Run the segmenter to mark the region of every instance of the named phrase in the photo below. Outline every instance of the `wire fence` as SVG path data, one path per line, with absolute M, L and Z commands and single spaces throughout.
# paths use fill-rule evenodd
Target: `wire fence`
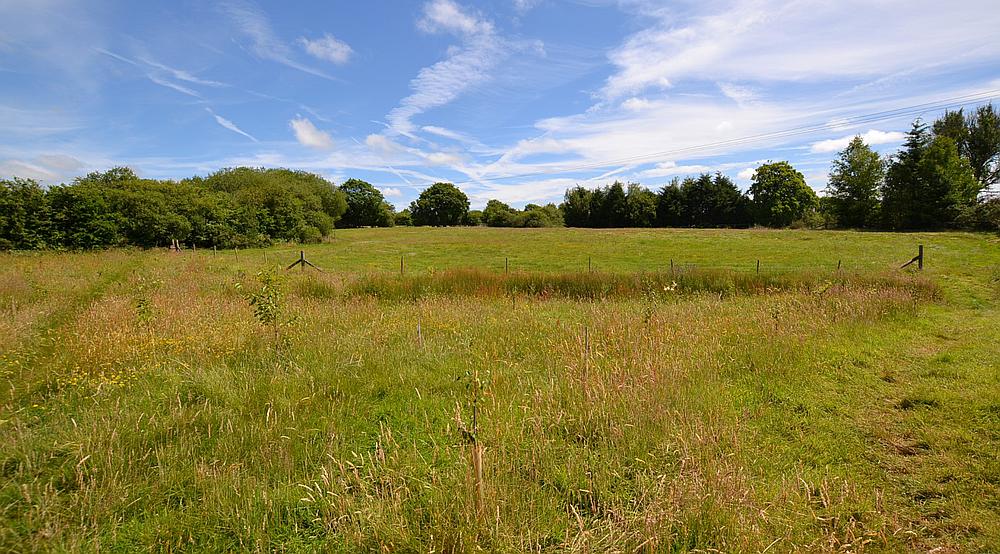
M 795 261 L 786 259 L 750 258 L 743 257 L 739 260 L 722 260 L 706 257 L 672 258 L 659 256 L 645 260 L 611 257 L 565 255 L 556 260 L 542 256 L 477 256 L 473 258 L 456 254 L 444 262 L 438 257 L 419 252 L 367 254 L 364 260 L 352 259 L 342 251 L 332 256 L 325 252 L 310 252 L 301 248 L 209 250 L 209 254 L 216 258 L 262 268 L 279 267 L 289 270 L 315 270 L 326 272 L 355 274 L 362 273 L 402 274 L 463 269 L 502 272 L 592 272 L 615 273 L 654 273 L 704 271 L 718 271 L 766 274 L 800 272 L 851 271 L 880 271 L 897 269 L 916 263 L 916 269 L 924 269 L 923 245 L 917 245 L 913 250 L 892 255 L 885 253 L 877 259 L 859 259 L 855 257 L 832 257 L 822 260 Z M 316 259 L 311 259 L 310 254 L 317 254 Z

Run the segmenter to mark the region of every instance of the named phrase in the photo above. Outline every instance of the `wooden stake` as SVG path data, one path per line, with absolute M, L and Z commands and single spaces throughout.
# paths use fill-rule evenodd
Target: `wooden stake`
M 483 479 L 482 448 L 478 436 L 478 401 L 480 392 L 479 388 L 480 386 L 478 378 L 478 368 L 475 368 L 473 376 L 473 385 L 475 395 L 473 401 L 472 446 L 473 484 L 475 491 L 475 501 L 477 517 L 481 517 L 483 513 L 484 500 L 483 497 Z
M 758 259 L 756 263 L 756 273 L 759 274 L 760 272 L 760 260 Z
M 509 261 L 507 257 L 505 257 L 505 274 L 509 273 Z
M 585 398 L 589 401 L 590 397 L 589 388 L 589 366 L 590 350 L 589 327 L 585 326 L 584 331 L 585 346 L 584 359 L 583 388 L 584 387 Z
M 404 257 L 402 254 L 400 257 L 400 275 L 402 276 L 404 273 Z

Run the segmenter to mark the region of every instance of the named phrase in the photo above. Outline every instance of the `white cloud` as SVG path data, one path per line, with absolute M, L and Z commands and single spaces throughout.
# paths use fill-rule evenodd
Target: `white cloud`
M 149 80 L 156 84 L 196 98 L 202 98 L 200 94 L 189 88 L 179 84 L 171 82 L 154 75 L 148 75 Z
M 303 37 L 299 39 L 307 53 L 319 59 L 328 61 L 337 64 L 344 64 L 349 61 L 354 52 L 352 48 L 347 44 L 329 34 L 325 34 L 322 38 L 310 40 Z
M 734 101 L 739 105 L 745 105 L 753 103 L 758 97 L 757 91 L 751 87 L 729 83 L 717 83 L 723 94 Z
M 169 74 L 175 79 L 198 85 L 213 87 L 223 87 L 228 85 L 217 81 L 203 79 L 199 78 L 184 70 L 171 67 L 151 59 L 147 58 L 139 58 L 139 60 L 151 67 L 160 70 Z M 124 61 L 129 61 L 122 57 L 106 51 L 101 52 L 112 56 Z
M 751 180 L 756 171 L 756 168 L 746 168 L 742 170 L 737 174 L 738 179 L 745 181 Z
M 494 34 L 494 24 L 468 13 L 452 0 L 431 0 L 424 5 L 423 16 L 417 23 L 418 28 L 429 33 L 435 33 L 441 31 L 447 31 L 465 35 L 484 34 Z
M 855 79 L 877 77 L 928 64 L 954 64 L 993 60 L 1000 51 L 1000 41 L 995 40 L 996 29 L 1000 26 L 1000 13 L 993 0 L 971 0 L 962 4 L 963 13 L 976 14 L 959 25 L 941 25 L 954 18 L 954 6 L 934 0 L 893 1 L 874 3 L 862 0 L 786 2 L 782 0 L 761 0 L 739 3 L 703 3 L 708 8 L 689 16 L 679 10 L 652 10 L 640 1 L 638 9 L 655 18 L 652 26 L 637 33 L 608 56 L 618 70 L 608 78 L 601 95 L 612 99 L 690 79 L 732 81 L 816 81 L 835 78 Z M 912 29 L 933 30 L 915 40 Z
M 869 146 L 886 144 L 899 143 L 905 140 L 906 134 L 902 132 L 894 131 L 888 132 L 872 129 L 861 135 L 850 135 L 834 139 L 825 140 L 813 143 L 810 147 L 810 152 L 815 153 L 824 153 L 837 152 L 847 147 L 847 146 L 855 136 L 861 136 L 862 140 Z
M 493 24 L 470 14 L 450 0 L 433 0 L 425 4 L 423 17 L 418 21 L 418 27 L 427 32 L 447 31 L 457 34 L 463 39 L 462 45 L 450 48 L 448 57 L 430 66 L 422 68 L 410 84 L 411 94 L 386 116 L 391 132 L 412 136 L 416 128 L 412 122 L 412 118 L 429 110 L 446 105 L 470 89 L 491 79 L 495 68 L 509 53 L 505 43 L 495 33 Z
M 541 0 L 513 0 L 514 7 L 516 11 L 520 14 L 524 14 L 531 10 L 540 4 Z
M 212 110 L 206 107 L 206 111 L 208 111 L 219 125 L 227 129 L 244 136 L 255 142 L 259 142 L 256 138 L 241 129 L 231 121 L 218 115 Z
M 256 5 L 247 0 L 230 0 L 222 5 L 222 9 L 236 25 L 243 34 L 250 38 L 252 51 L 260 58 L 276 62 L 312 75 L 328 79 L 333 78 L 321 71 L 296 61 L 291 56 L 291 49 L 276 36 L 267 17 Z
M 636 97 L 632 97 L 622 102 L 622 108 L 632 111 L 640 111 L 648 108 L 652 105 L 648 99 Z
M 428 162 L 434 165 L 440 165 L 444 166 L 458 164 L 462 161 L 462 158 L 458 155 L 452 153 L 442 152 L 432 152 L 425 156 Z
M 198 78 L 187 71 L 171 67 L 151 59 L 143 57 L 137 61 L 105 49 L 98 48 L 94 51 L 118 61 L 140 68 L 151 82 L 156 84 L 196 98 L 203 98 L 199 93 L 187 86 L 171 81 L 173 79 L 192 84 L 211 87 L 226 87 L 226 83 Z
M 299 143 L 308 147 L 323 150 L 328 150 L 333 148 L 334 144 L 331 136 L 327 133 L 318 129 L 309 119 L 303 117 L 299 117 L 289 122 Z
M 403 195 L 403 192 L 399 188 L 393 187 L 383 187 L 379 189 L 385 197 L 399 197 Z

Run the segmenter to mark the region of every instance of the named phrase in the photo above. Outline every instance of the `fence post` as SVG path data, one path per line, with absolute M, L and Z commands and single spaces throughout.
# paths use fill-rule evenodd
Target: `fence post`
M 759 276 L 760 270 L 760 262 L 759 258 L 756 262 L 756 272 Z
M 923 270 L 924 254 L 924 249 L 921 243 L 918 247 L 918 254 L 909 261 L 902 265 L 900 269 L 906 268 L 915 262 L 918 264 L 918 270 Z
M 588 273 L 592 273 L 592 262 L 591 257 L 588 257 Z
M 404 274 L 404 255 L 401 254 L 400 259 L 400 275 L 403 276 Z
M 839 272 L 841 270 L 841 266 L 842 260 L 838 260 L 837 271 Z
M 509 260 L 506 256 L 505 259 L 505 274 L 509 273 Z

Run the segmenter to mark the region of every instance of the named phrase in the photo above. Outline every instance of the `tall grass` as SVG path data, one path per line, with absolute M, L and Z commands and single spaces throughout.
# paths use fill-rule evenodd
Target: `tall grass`
M 902 288 L 921 298 L 936 298 L 939 293 L 935 284 L 926 278 L 898 272 L 874 273 L 812 271 L 757 274 L 727 270 L 711 270 L 699 269 L 670 272 L 611 273 L 607 272 L 574 272 L 570 273 L 532 272 L 501 273 L 472 269 L 455 269 L 402 276 L 380 274 L 363 276 L 351 281 L 322 281 L 312 277 L 299 284 L 299 294 L 320 298 L 347 297 L 370 297 L 386 301 L 412 301 L 432 296 L 497 298 L 506 297 L 561 298 L 576 300 L 595 300 L 641 298 L 666 298 L 706 293 L 723 296 L 756 295 L 784 292 L 809 292 L 821 294 L 840 288 Z
M 971 369 L 921 397 L 901 388 L 919 376 L 931 333 L 951 333 L 941 341 L 951 345 L 976 338 L 952 319 L 932 325 L 950 306 L 940 301 L 937 283 L 910 274 L 681 272 L 675 273 L 423 271 L 403 276 L 292 272 L 281 311 L 293 316 L 282 356 L 273 355 L 273 329 L 259 322 L 232 280 L 253 283 L 253 272 L 234 260 L 110 252 L 80 257 L 71 267 L 43 258 L 0 273 L 0 293 L 16 299 L 22 332 L 2 344 L 0 403 L 0 551 L 600 551 L 925 551 L 941 545 L 991 550 L 996 531 L 988 457 L 996 446 L 990 379 L 974 381 Z M 959 417 L 944 439 L 897 434 L 900 417 L 949 418 L 966 409 L 975 416 Z M 476 440 L 482 447 L 482 481 L 477 480 L 465 435 L 476 402 Z M 942 452 L 928 462 L 953 475 L 921 473 L 914 454 L 902 459 L 895 444 L 910 451 Z M 997 357 L 978 343 L 968 343 L 968 368 L 984 367 Z M 939 519 L 924 518 L 923 505 L 942 488 L 953 496 L 927 509 Z M 979 339 L 989 342 L 996 332 L 980 319 Z M 909 397 L 935 400 L 896 409 Z M 489 384 L 469 391 L 469 374 Z

